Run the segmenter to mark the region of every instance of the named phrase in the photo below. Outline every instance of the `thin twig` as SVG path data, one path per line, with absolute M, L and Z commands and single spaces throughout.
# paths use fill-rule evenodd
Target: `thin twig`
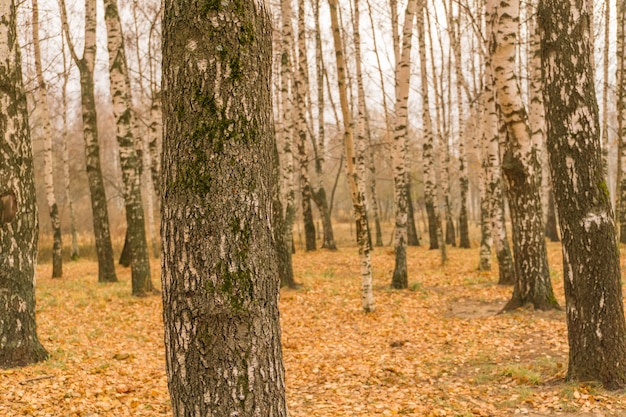
M 19 382 L 20 385 L 23 385 L 28 383 L 47 379 L 51 379 L 55 377 L 54 375 L 45 375 L 43 376 L 37 377 L 24 380 Z

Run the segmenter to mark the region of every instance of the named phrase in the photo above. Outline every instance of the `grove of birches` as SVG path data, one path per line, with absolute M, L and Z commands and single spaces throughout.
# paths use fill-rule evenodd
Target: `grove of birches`
M 39 285 L 74 279 L 65 271 L 74 262 L 98 263 L 95 278 L 102 286 L 118 284 L 120 272 L 130 268 L 129 290 L 138 301 L 162 297 L 164 364 L 173 416 L 288 416 L 278 294 L 304 288 L 294 265 L 303 253 L 322 253 L 328 265 L 342 246 L 355 247 L 350 278 L 361 286 L 358 313 L 365 318 L 392 307 L 376 304 L 379 292 L 410 292 L 412 246 L 436 254 L 442 269 L 458 255 L 472 260 L 474 271 L 497 271 L 493 284 L 507 289 L 508 301 L 500 305 L 498 315 L 560 310 L 567 325 L 567 360 L 561 382 L 595 382 L 609 392 L 626 388 L 626 333 L 619 257 L 626 239 L 626 6 L 625 0 L 149 0 L 0 0 L 0 373 L 48 361 L 55 341 L 39 341 L 35 313 Z M 560 240 L 562 295 L 553 290 L 555 264 L 549 264 L 547 245 Z M 387 252 L 394 267 L 381 271 L 372 254 Z M 373 285 L 374 275 L 385 285 Z

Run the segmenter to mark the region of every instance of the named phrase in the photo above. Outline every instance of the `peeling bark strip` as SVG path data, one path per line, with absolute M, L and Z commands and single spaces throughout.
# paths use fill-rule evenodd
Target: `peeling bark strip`
M 38 224 L 35 198 L 34 171 L 26 98 L 22 82 L 21 60 L 16 27 L 16 8 L 12 0 L 0 0 L 0 75 L 2 90 L 0 97 L 0 168 L 0 216 L 3 220 L 0 224 L 0 368 L 22 366 L 44 360 L 49 356 L 37 338 L 35 316 L 35 282 L 34 277 L 37 252 Z
M 163 104 L 164 116 L 162 221 L 163 251 L 162 273 L 165 339 L 168 380 L 174 417 L 206 416 L 262 416 L 287 417 L 278 305 L 279 282 L 272 220 L 273 212 L 272 199 L 275 192 L 275 150 L 271 90 L 272 31 L 268 11 L 261 1 L 203 2 L 166 0 L 164 4 L 163 37 Z
M 568 379 L 583 381 L 599 380 L 609 389 L 626 387 L 626 324 L 624 316 L 619 255 L 616 239 L 616 229 L 603 170 L 600 136 L 600 128 L 591 59 L 592 49 L 590 42 L 590 18 L 587 1 L 545 0 L 539 3 L 539 23 L 542 31 L 541 52 L 543 74 L 545 82 L 544 94 L 550 162 L 563 243 L 564 283 L 566 301 L 569 347 Z
M 519 23 L 519 1 L 489 0 L 487 4 L 491 60 L 497 107 L 502 118 L 505 130 L 501 136 L 502 171 L 505 175 L 512 221 L 514 261 L 517 277 L 511 299 L 503 309 L 510 310 L 528 303 L 539 309 L 549 309 L 558 307 L 552 288 L 548 266 L 541 201 L 536 172 L 536 150 L 532 143 L 527 114 L 523 104 L 515 70 L 516 41 Z
M 15 218 L 17 211 L 17 202 L 16 197 L 13 191 L 10 191 L 0 197 L 0 223 L 9 223 Z

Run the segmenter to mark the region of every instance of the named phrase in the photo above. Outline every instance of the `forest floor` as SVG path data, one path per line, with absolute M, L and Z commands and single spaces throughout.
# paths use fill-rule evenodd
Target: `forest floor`
M 296 290 L 282 289 L 280 303 L 288 404 L 291 417 L 328 416 L 506 416 L 525 415 L 537 417 L 557 415 L 571 417 L 626 416 L 626 391 L 607 391 L 595 383 L 565 382 L 568 350 L 564 311 L 523 310 L 497 315 L 513 289 L 497 286 L 497 263 L 491 272 L 477 272 L 478 252 L 475 241 L 473 250 L 448 248 L 449 262 L 442 268 L 438 252 L 421 247 L 408 248 L 409 290 L 389 290 L 394 258 L 391 248 L 377 248 L 373 254 L 376 311 L 368 314 L 361 312 L 359 266 L 356 247 L 345 247 L 335 252 L 322 250 L 294 255 L 295 276 L 301 287 Z M 19 369 L 0 370 L 0 417 L 25 416 L 75 417 L 171 415 L 165 372 L 160 296 L 138 299 L 130 295 L 130 270 L 118 269 L 120 284 L 97 284 L 97 263 L 87 260 L 66 263 L 64 279 L 50 280 L 51 264 L 40 264 L 37 275 L 37 317 L 39 337 L 51 356 L 46 362 Z M 553 283 L 559 303 L 564 306 L 560 244 L 548 243 Z M 159 282 L 159 261 L 153 261 L 154 281 Z

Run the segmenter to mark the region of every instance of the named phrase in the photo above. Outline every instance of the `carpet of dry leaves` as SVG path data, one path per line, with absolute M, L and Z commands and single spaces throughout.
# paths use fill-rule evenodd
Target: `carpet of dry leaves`
M 478 249 L 448 249 L 449 262 L 442 268 L 438 252 L 422 247 L 408 249 L 410 290 L 396 291 L 388 288 L 395 258 L 390 248 L 377 248 L 373 255 L 376 311 L 365 315 L 360 308 L 359 267 L 356 248 L 344 243 L 339 251 L 300 252 L 294 256 L 294 268 L 300 290 L 282 290 L 280 301 L 289 410 L 292 417 L 327 416 L 379 416 L 396 415 L 419 416 L 626 416 L 626 391 L 609 392 L 594 383 L 564 382 L 567 364 L 567 338 L 563 311 L 542 312 L 525 309 L 508 314 L 496 315 L 509 296 L 511 288 L 496 286 L 497 271 L 487 272 L 477 272 Z M 0 370 L 0 416 L 94 417 L 99 416 L 148 416 L 171 415 L 165 372 L 162 336 L 161 300 L 158 296 L 140 299 L 130 296 L 129 270 L 119 269 L 120 284 L 97 284 L 97 264 L 91 261 L 66 262 L 64 279 L 50 280 L 51 265 L 41 264 L 37 276 L 37 315 L 39 336 L 50 353 L 49 361 L 20 369 Z M 549 243 L 548 249 L 557 298 L 564 305 L 559 244 Z M 156 260 L 153 265 L 154 277 L 158 277 L 159 268 Z

